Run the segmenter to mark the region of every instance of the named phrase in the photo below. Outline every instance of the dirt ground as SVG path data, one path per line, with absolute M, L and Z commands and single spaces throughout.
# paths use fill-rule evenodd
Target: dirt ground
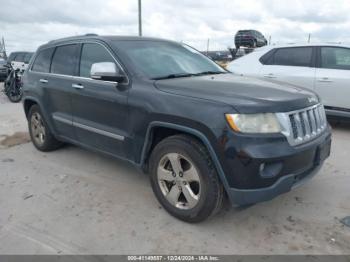
M 332 154 L 319 174 L 305 185 L 268 202 L 262 203 L 240 210 L 231 208 L 227 205 L 218 215 L 200 224 L 187 224 L 177 220 L 166 213 L 160 206 L 153 195 L 147 176 L 141 173 L 127 163 L 72 146 L 68 146 L 51 153 L 43 153 L 36 150 L 29 141 L 26 122 L 21 104 L 11 104 L 2 93 L 0 99 L 0 254 L 180 254 L 350 254 L 350 228 L 343 225 L 340 221 L 343 217 L 350 216 L 350 126 L 345 124 L 333 125 L 333 143 Z

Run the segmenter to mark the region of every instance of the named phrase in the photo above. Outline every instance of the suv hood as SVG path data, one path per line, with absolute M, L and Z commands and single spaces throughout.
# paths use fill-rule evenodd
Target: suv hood
M 227 104 L 233 106 L 239 113 L 276 112 L 287 112 L 311 106 L 319 102 L 317 95 L 311 91 L 300 87 L 274 81 L 262 79 L 238 76 L 229 73 L 225 74 L 190 77 L 160 80 L 155 81 L 155 86 L 162 91 L 178 95 L 214 101 Z

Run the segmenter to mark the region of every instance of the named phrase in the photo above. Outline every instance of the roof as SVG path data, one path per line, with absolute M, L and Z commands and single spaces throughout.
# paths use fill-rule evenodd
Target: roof
M 85 35 L 68 37 L 54 40 L 48 42 L 47 44 L 43 45 L 44 46 L 49 45 L 53 45 L 69 41 L 85 40 L 90 39 L 106 41 L 170 41 L 172 40 L 168 40 L 159 38 L 148 37 L 132 36 L 125 36 L 107 35 L 101 36 L 94 34 L 87 34 Z
M 342 47 L 346 47 L 350 48 L 350 44 L 340 43 L 320 42 L 316 43 L 296 43 L 278 44 L 274 44 L 266 46 L 259 48 L 260 50 L 267 49 L 277 48 L 292 47 L 297 47 L 316 46 L 327 46 Z
M 33 52 L 25 51 L 13 51 L 15 52 L 11 52 L 10 55 L 13 54 L 25 53 L 26 54 L 30 53 L 33 54 Z

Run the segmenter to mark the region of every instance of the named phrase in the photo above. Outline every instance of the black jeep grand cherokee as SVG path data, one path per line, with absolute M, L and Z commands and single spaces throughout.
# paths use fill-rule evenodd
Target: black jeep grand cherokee
M 64 141 L 130 161 L 150 174 L 152 188 L 159 201 L 169 213 L 180 219 L 190 222 L 197 222 L 205 219 L 219 210 L 225 194 L 233 205 L 246 205 L 268 200 L 301 184 L 319 170 L 330 151 L 331 135 L 323 107 L 314 93 L 297 87 L 281 85 L 269 81 L 239 77 L 227 72 L 200 53 L 188 46 L 170 41 L 148 38 L 87 35 L 53 41 L 40 47 L 24 76 L 24 108 L 29 124 L 30 135 L 34 146 L 41 151 L 49 151 L 59 148 Z

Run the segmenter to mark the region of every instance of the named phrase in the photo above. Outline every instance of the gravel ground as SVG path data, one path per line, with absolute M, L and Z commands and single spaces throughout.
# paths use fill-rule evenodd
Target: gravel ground
M 350 125 L 338 124 L 333 127 L 333 145 L 332 154 L 319 174 L 307 184 L 273 200 L 240 210 L 226 206 L 218 215 L 203 223 L 194 225 L 181 222 L 168 215 L 160 206 L 153 195 L 147 176 L 139 172 L 127 163 L 84 150 L 73 146 L 67 146 L 50 154 L 37 151 L 28 141 L 27 126 L 21 104 L 12 104 L 0 93 L 0 254 L 164 254 L 169 253 L 200 254 L 350 254 L 350 228 L 341 224 L 340 219 L 350 215 Z

